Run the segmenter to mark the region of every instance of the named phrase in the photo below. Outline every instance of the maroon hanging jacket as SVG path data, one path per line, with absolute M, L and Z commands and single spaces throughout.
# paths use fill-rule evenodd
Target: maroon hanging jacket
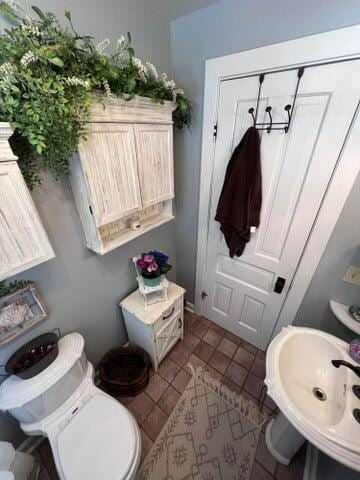
M 219 222 L 227 244 L 229 248 L 229 253 L 230 257 L 238 256 L 242 255 L 246 244 L 250 239 L 250 227 L 254 226 L 259 227 L 262 198 L 260 148 L 260 140 L 258 130 L 251 126 L 246 132 L 239 144 L 235 149 L 228 164 L 225 176 L 224 182 L 217 209 L 215 220 Z

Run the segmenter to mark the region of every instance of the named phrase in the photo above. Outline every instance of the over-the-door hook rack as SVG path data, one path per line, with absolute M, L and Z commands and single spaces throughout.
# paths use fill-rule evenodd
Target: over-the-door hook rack
M 287 112 L 288 118 L 287 122 L 273 122 L 272 115 L 272 107 L 270 106 L 266 107 L 265 111 L 269 117 L 269 122 L 257 122 L 257 118 L 261 93 L 262 85 L 264 81 L 265 74 L 261 74 L 259 77 L 259 84 L 257 100 L 256 105 L 256 110 L 252 106 L 248 111 L 252 118 L 253 122 L 253 126 L 259 130 L 265 130 L 269 133 L 274 130 L 283 130 L 286 134 L 289 130 L 296 100 L 298 92 L 300 81 L 306 67 L 299 67 L 297 75 L 297 83 L 294 95 L 292 104 L 288 104 L 283 108 Z

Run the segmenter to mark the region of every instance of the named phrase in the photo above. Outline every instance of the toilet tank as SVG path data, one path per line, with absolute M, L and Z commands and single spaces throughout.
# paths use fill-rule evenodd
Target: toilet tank
M 6 379 L 0 386 L 0 410 L 8 412 L 22 423 L 32 423 L 41 421 L 53 413 L 71 397 L 86 377 L 88 363 L 84 351 L 84 339 L 79 333 L 71 333 L 60 339 L 58 343 L 59 352 L 57 358 L 44 370 L 37 375 L 29 379 L 22 379 L 13 375 Z

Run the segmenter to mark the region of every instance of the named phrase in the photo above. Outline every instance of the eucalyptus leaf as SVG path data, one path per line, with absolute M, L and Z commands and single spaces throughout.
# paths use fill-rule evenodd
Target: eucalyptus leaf
M 32 7 L 31 7 L 34 12 L 43 20 L 46 20 L 46 16 L 39 7 L 33 5 Z
M 61 58 L 57 57 L 52 57 L 54 58 L 49 58 L 49 61 L 53 64 L 60 67 L 64 67 L 64 64 Z
M 0 14 L 2 15 L 9 20 L 10 20 L 13 22 L 17 22 L 21 20 L 21 17 L 18 16 L 13 8 L 8 4 L 3 1 L 0 4 Z

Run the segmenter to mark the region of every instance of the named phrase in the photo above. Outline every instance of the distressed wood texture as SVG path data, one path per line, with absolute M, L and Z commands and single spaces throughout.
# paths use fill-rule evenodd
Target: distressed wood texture
M 139 125 L 134 125 L 137 152 L 138 156 L 138 167 L 141 190 L 142 203 L 144 208 L 174 197 L 174 184 L 173 163 L 172 159 L 173 151 L 173 129 L 172 125 L 141 124 Z
M 173 219 L 172 200 L 174 196 L 173 147 L 173 130 L 171 113 L 175 106 L 171 101 L 161 105 L 153 104 L 149 99 L 139 97 L 129 102 L 119 99 L 111 99 L 106 105 L 94 104 L 87 128 L 87 140 L 82 141 L 79 146 L 79 156 L 73 157 L 71 182 L 86 238 L 86 246 L 101 255 L 106 253 L 158 226 Z M 140 227 L 135 230 L 130 228 L 131 221 L 135 216 L 139 219 Z
M 168 290 L 168 296 L 166 301 L 159 302 L 152 304 L 146 306 L 142 295 L 138 289 L 119 303 L 122 309 L 130 342 L 140 346 L 146 350 L 151 359 L 154 371 L 157 371 L 159 364 L 178 341 L 182 339 L 184 334 L 183 319 L 183 310 L 185 289 L 175 284 L 170 282 Z
M 12 153 L 7 140 L 13 132 L 7 123 L 0 123 L 0 281 L 52 258 L 54 254 L 48 238 L 16 161 L 16 157 Z
M 24 322 L 5 333 L 0 335 L 0 347 L 8 343 L 37 325 L 48 317 L 47 309 L 41 296 L 33 283 L 32 283 L 6 296 L 0 298 L 0 311 L 10 305 L 16 303 L 25 303 L 28 307 L 31 314 L 29 318 L 25 318 Z
M 112 97 L 102 103 L 94 101 L 91 107 L 90 114 L 90 122 L 108 122 L 131 123 L 144 123 L 167 124 L 172 124 L 172 111 L 176 108 L 174 103 L 166 100 L 163 105 L 153 102 L 148 98 L 137 96 L 129 102 L 120 98 Z
M 141 210 L 141 200 L 137 167 L 133 126 L 129 124 L 98 123 L 90 125 L 88 140 L 79 144 L 79 154 L 91 200 L 91 207 L 94 215 L 94 219 L 97 226 L 102 226 L 137 211 Z

